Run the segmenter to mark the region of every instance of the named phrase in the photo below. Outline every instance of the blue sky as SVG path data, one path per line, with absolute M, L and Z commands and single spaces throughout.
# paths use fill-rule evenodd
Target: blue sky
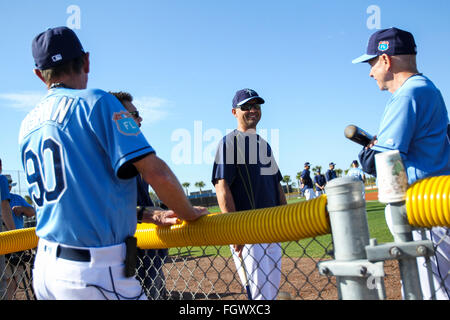
M 212 164 L 208 156 L 215 148 L 214 137 L 236 127 L 236 121 L 231 112 L 231 101 L 236 91 L 247 87 L 255 89 L 266 101 L 258 128 L 266 130 L 268 141 L 276 151 L 281 172 L 294 178 L 306 160 L 325 169 L 330 161 L 336 162 L 338 168 L 347 169 L 360 150 L 359 146 L 347 140 L 342 133 L 346 125 L 355 124 L 375 134 L 390 93 L 380 92 L 374 80 L 370 78 L 368 64 L 352 65 L 351 60 L 364 53 L 368 37 L 376 30 L 368 28 L 375 12 L 367 10 L 371 5 L 379 8 L 380 28 L 395 26 L 413 33 L 417 41 L 419 70 L 431 78 L 443 94 L 448 106 L 450 102 L 450 18 L 450 2 L 446 0 L 414 1 L 356 0 L 214 1 L 210 0 L 134 1 L 97 1 L 28 0 L 30 1 L 0 1 L 0 34 L 2 41 L 0 56 L 2 75 L 0 90 L 0 155 L 5 170 L 21 170 L 17 139 L 21 120 L 45 92 L 44 86 L 32 72 L 31 41 L 35 35 L 49 27 L 71 24 L 91 58 L 91 70 L 88 87 L 129 91 L 135 98 L 136 105 L 144 116 L 142 131 L 162 159 L 168 163 L 181 182 L 190 182 L 192 192 L 196 181 L 205 181 L 207 190 L 213 187 L 210 182 Z M 185 155 L 183 163 L 171 153 L 180 148 L 181 140 L 175 139 L 180 131 L 190 135 L 190 157 Z M 78 7 L 80 15 L 68 10 L 72 4 Z M 199 156 L 199 150 L 206 154 Z

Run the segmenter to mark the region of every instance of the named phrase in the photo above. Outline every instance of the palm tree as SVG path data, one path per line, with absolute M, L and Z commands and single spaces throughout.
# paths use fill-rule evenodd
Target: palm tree
M 300 195 L 301 180 L 301 173 L 303 172 L 298 172 L 296 176 L 297 181 L 298 185 L 298 191 Z
M 342 176 L 343 170 L 341 169 L 335 169 L 337 177 L 341 177 Z
M 190 183 L 188 182 L 184 182 L 183 184 L 182 182 L 182 186 L 186 189 L 186 195 L 188 196 L 189 195 L 188 190 L 188 189 L 190 185 Z
M 285 183 L 286 183 L 287 188 L 287 192 L 288 194 L 290 193 L 289 184 L 291 181 L 291 179 L 289 175 L 286 175 L 284 176 L 282 181 Z
M 201 195 L 202 191 L 201 187 L 202 189 L 205 185 L 206 184 L 202 181 L 198 181 L 200 182 L 196 182 L 195 185 L 198 189 L 199 187 L 200 193 Z
M 316 166 L 311 170 L 315 173 L 316 173 L 320 171 L 321 171 L 322 167 L 323 166 Z

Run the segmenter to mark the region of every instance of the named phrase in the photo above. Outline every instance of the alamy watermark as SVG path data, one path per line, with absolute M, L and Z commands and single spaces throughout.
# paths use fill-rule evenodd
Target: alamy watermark
M 202 121 L 194 121 L 192 129 L 180 128 L 173 131 L 171 137 L 171 141 L 175 143 L 171 151 L 171 159 L 174 164 L 179 165 L 198 165 L 205 164 L 212 165 L 215 163 L 219 165 L 252 164 L 261 164 L 261 175 L 273 175 L 278 171 L 279 139 L 279 129 L 270 129 L 270 137 L 268 129 L 258 129 L 257 131 L 242 133 L 227 128 L 224 132 L 216 128 L 211 128 L 204 130 Z
M 70 15 L 69 16 L 66 21 L 66 26 L 71 29 L 81 29 L 81 10 L 79 6 L 75 5 L 71 4 L 73 5 L 68 6 L 66 10 L 66 13 Z
M 366 24 L 366 25 L 369 30 L 376 29 L 381 29 L 381 10 L 379 6 L 375 5 L 371 5 L 367 8 L 366 13 L 370 15 L 367 19 Z

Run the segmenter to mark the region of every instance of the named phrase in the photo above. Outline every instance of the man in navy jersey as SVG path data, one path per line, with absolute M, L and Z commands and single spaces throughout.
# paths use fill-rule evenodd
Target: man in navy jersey
M 301 174 L 302 191 L 305 196 L 305 200 L 310 200 L 315 198 L 314 187 L 313 182 L 310 175 L 310 164 L 311 163 L 307 162 L 304 165 L 304 169 Z
M 30 196 L 36 205 L 37 217 L 36 233 L 39 241 L 33 276 L 34 288 L 38 299 L 145 299 L 139 282 L 135 278 L 135 234 L 137 222 L 136 197 L 136 175 L 141 174 L 144 180 L 151 185 L 161 199 L 171 210 L 167 211 L 139 210 L 140 220 L 163 225 L 176 223 L 177 218 L 192 221 L 208 213 L 205 208 L 192 207 L 176 177 L 147 141 L 131 116 L 114 96 L 100 89 L 86 89 L 90 68 L 89 53 L 85 52 L 76 34 L 67 27 L 50 28 L 36 36 L 32 42 L 32 51 L 36 67 L 33 72 L 47 85 L 48 93 L 22 122 L 19 135 L 19 143 Z
M 265 102 L 253 89 L 243 89 L 236 92 L 232 102 L 232 113 L 237 121 L 237 128 L 223 138 L 218 147 L 212 173 L 212 182 L 215 187 L 219 206 L 222 213 L 271 207 L 286 204 L 286 198 L 280 183 L 282 177 L 269 144 L 256 133 L 256 127 L 261 117 L 261 105 Z M 277 295 L 281 277 L 281 247 L 279 243 L 272 243 L 268 244 L 236 244 L 231 246 L 231 250 L 241 281 L 245 286 L 247 278 L 251 298 L 255 300 L 274 300 Z
M 370 37 L 366 53 L 353 61 L 353 63 L 367 62 L 370 66 L 370 77 L 375 79 L 381 91 L 389 91 L 392 95 L 385 108 L 379 128 L 378 133 L 370 145 L 362 150 L 359 155 L 360 162 L 365 172 L 376 176 L 376 171 L 374 157 L 376 153 L 392 150 L 398 150 L 405 166 L 409 184 L 426 177 L 450 174 L 450 145 L 448 112 L 441 94 L 431 80 L 418 71 L 416 61 L 417 48 L 413 35 L 409 32 L 396 28 L 390 28 L 377 31 Z M 438 299 L 450 299 L 450 278 L 448 274 L 450 267 L 450 246 L 448 242 L 450 237 L 448 228 L 439 228 L 423 231 L 423 236 L 432 240 L 436 247 L 436 254 L 431 258 L 435 282 L 436 292 L 430 292 L 423 258 L 418 258 L 418 264 L 424 299 L 431 299 L 434 295 Z M 386 205 L 386 221 L 392 231 L 390 205 Z M 421 231 L 413 231 L 413 237 L 417 240 L 422 240 Z

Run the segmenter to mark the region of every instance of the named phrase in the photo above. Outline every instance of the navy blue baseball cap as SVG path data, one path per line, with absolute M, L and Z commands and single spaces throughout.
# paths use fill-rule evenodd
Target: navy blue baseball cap
M 80 56 L 85 53 L 80 41 L 74 31 L 67 27 L 57 27 L 55 28 L 50 28 L 35 37 L 32 42 L 32 52 L 36 68 L 42 70 L 55 67 Z
M 303 165 L 306 167 L 306 166 L 310 166 L 310 164 L 311 163 L 307 162 Z
M 234 109 L 242 105 L 251 100 L 256 99 L 258 100 L 258 103 L 263 104 L 265 103 L 264 99 L 261 98 L 256 91 L 247 88 L 237 91 L 232 101 L 232 105 Z
M 369 39 L 366 53 L 352 61 L 353 64 L 364 62 L 366 62 L 374 58 L 383 54 L 386 54 L 390 56 L 401 55 L 417 54 L 417 47 L 413 35 L 409 32 L 394 27 L 392 28 L 380 30 L 374 33 Z

